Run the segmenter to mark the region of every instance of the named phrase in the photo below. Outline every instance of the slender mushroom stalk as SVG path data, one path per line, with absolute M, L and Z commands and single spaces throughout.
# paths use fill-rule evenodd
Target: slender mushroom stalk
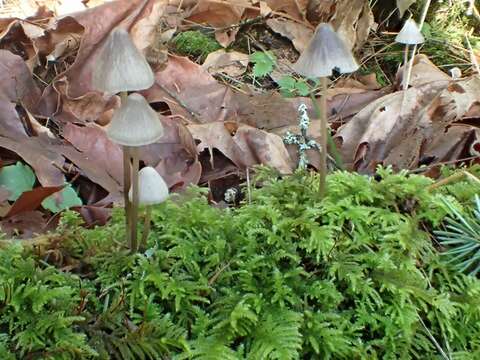
M 144 167 L 139 171 L 138 201 L 140 205 L 145 205 L 146 209 L 143 232 L 139 248 L 141 251 L 145 250 L 150 229 L 151 223 L 151 205 L 162 203 L 169 197 L 169 190 L 167 185 L 159 173 L 152 167 Z M 134 202 L 135 191 L 133 185 L 129 193 L 129 197 Z
M 405 23 L 401 30 L 397 35 L 395 39 L 397 43 L 405 44 L 404 56 L 403 77 L 403 90 L 407 90 L 408 88 L 410 78 L 410 74 L 408 71 L 410 65 L 409 61 L 409 45 L 417 45 L 423 43 L 425 40 L 418 27 L 414 20 L 408 19 Z M 413 56 L 410 61 L 414 62 L 413 61 Z
M 328 23 L 320 23 L 317 28 L 314 35 L 305 49 L 293 67 L 296 72 L 308 78 L 320 78 L 322 91 L 320 105 L 320 112 L 321 140 L 320 181 L 319 195 L 322 199 L 326 193 L 327 153 L 328 123 L 327 116 L 327 100 L 326 96 L 327 86 L 327 78 L 332 75 L 334 69 L 341 73 L 347 73 L 355 71 L 359 68 L 350 50 L 339 36 Z
M 129 230 L 131 227 L 131 205 L 128 196 L 128 192 L 131 186 L 131 158 L 128 146 L 122 146 L 123 162 L 123 190 L 124 198 L 125 216 L 126 232 L 126 236 L 127 244 L 131 244 L 131 234 Z M 126 103 L 128 95 L 128 92 L 121 92 L 120 95 L 122 104 Z
M 163 126 L 155 111 L 149 105 L 143 96 L 134 92 L 128 96 L 126 102 L 122 103 L 121 107 L 115 111 L 110 124 L 107 129 L 107 134 L 112 141 L 123 146 L 127 150 L 132 161 L 131 166 L 131 185 L 133 196 L 128 200 L 131 204 L 129 225 L 128 232 L 129 244 L 132 251 L 136 251 L 138 246 L 137 239 L 138 194 L 139 162 L 139 149 L 138 147 L 151 144 L 157 141 L 163 136 L 164 132 Z
M 154 82 L 154 75 L 148 63 L 132 42 L 128 32 L 124 29 L 116 28 L 110 34 L 104 43 L 96 64 L 92 77 L 92 85 L 98 90 L 111 95 L 120 93 L 122 104 L 120 108 L 115 111 L 112 122 L 120 117 L 119 112 L 124 116 L 129 102 L 128 91 L 135 91 L 150 88 Z M 130 111 L 129 128 L 122 122 L 121 136 L 117 139 L 119 126 L 112 124 L 107 132 L 113 141 L 122 144 L 124 172 L 124 194 L 127 242 L 133 251 L 136 246 L 136 230 L 132 229 L 136 227 L 136 207 L 131 205 L 127 195 L 132 182 L 132 177 L 138 177 L 138 152 L 134 147 L 148 144 L 144 142 L 138 143 L 134 135 L 138 138 L 139 132 L 148 131 L 141 122 L 135 120 L 137 116 L 136 111 Z M 158 128 L 162 126 L 157 117 L 155 130 L 148 143 L 158 140 Z M 129 132 L 133 132 L 133 140 L 123 137 Z M 143 106 L 149 107 L 145 99 Z M 125 118 L 120 119 L 125 122 Z M 156 116 L 154 111 L 150 109 Z M 163 127 L 161 133 L 163 134 Z
M 132 251 L 136 251 L 138 249 L 137 234 L 137 221 L 138 217 L 139 195 L 139 149 L 136 147 L 131 147 L 130 152 L 132 160 L 132 189 L 133 194 L 131 202 L 131 229 L 130 227 L 131 233 L 130 238 Z
M 417 48 L 417 44 L 414 44 L 412 51 L 411 59 L 408 63 L 407 74 L 406 72 L 407 89 L 409 82 L 413 66 L 413 60 L 415 56 Z M 421 31 L 422 28 L 426 18 L 431 2 L 431 0 L 426 0 L 426 1 L 422 10 L 422 12 L 418 28 Z M 405 101 L 405 94 L 404 97 L 403 101 Z

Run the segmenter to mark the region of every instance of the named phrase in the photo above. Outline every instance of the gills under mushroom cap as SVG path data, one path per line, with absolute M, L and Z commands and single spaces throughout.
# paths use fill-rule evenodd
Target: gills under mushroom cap
M 139 204 L 144 205 L 151 205 L 161 203 L 167 199 L 169 195 L 169 190 L 167 185 L 161 175 L 152 167 L 143 167 L 139 172 Z M 129 192 L 129 196 L 130 202 L 132 199 L 132 188 Z
M 397 35 L 395 39 L 396 42 L 408 45 L 414 45 L 423 43 L 425 40 L 418 26 L 414 20 L 408 19 L 405 23 L 401 30 Z
M 121 107 L 116 110 L 113 115 L 110 123 L 107 129 L 107 135 L 115 143 L 125 146 L 142 146 L 152 144 L 162 137 L 164 133 L 164 128 L 156 112 L 150 106 L 143 96 L 136 93 L 129 95 L 126 101 L 122 103 Z
M 120 27 L 111 32 L 102 49 L 93 72 L 92 83 L 95 89 L 111 94 L 128 91 L 135 91 L 150 88 L 154 82 L 154 75 L 148 63 L 133 43 L 128 32 Z
M 307 47 L 293 66 L 294 70 L 298 73 L 309 78 L 326 77 L 332 75 L 332 70 L 336 69 L 341 73 L 347 73 L 355 71 L 359 67 L 350 50 L 340 37 L 329 24 L 320 23 L 317 28 L 314 35 L 310 41 Z

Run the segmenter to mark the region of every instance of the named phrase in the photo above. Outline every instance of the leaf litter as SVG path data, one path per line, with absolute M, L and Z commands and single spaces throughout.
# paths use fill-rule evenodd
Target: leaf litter
M 162 0 L 120 0 L 115 2 L 88 2 L 87 6 L 97 6 L 60 16 L 54 14 L 71 10 L 53 6 L 50 10 L 43 8 L 27 19 L 9 18 L 0 20 L 0 161 L 0 176 L 19 161 L 30 167 L 34 175 L 32 186 L 16 196 L 14 190 L 2 184 L 0 188 L 1 228 L 12 236 L 28 237 L 55 226 L 56 212 L 70 206 L 82 215 L 88 226 L 106 223 L 110 206 L 122 202 L 123 165 L 121 149 L 109 140 L 105 132 L 114 110 L 120 103 L 118 96 L 105 96 L 92 87 L 92 75 L 102 43 L 115 27 L 128 29 L 135 44 L 145 55 L 155 73 L 155 84 L 142 93 L 158 113 L 167 134 L 157 142 L 142 149 L 139 157 L 143 164 L 157 169 L 170 187 L 178 191 L 191 184 L 209 184 L 216 201 L 232 183 L 241 181 L 255 164 L 269 165 L 284 173 L 291 173 L 296 167 L 298 156 L 293 145 L 285 145 L 283 138 L 287 132 L 299 134 L 297 108 L 304 103 L 312 120 L 308 136 L 317 141 L 319 137 L 319 127 L 308 91 L 319 96 L 315 84 L 303 82 L 291 71 L 292 57 L 304 49 L 316 25 L 328 19 L 354 50 L 362 49 L 375 25 L 368 0 L 311 1 L 299 0 L 233 1 L 211 0 L 172 1 Z M 391 165 L 397 169 L 416 169 L 475 156 L 479 133 L 476 122 L 480 116 L 480 79 L 474 76 L 454 80 L 437 67 L 423 54 L 415 57 L 409 89 L 402 92 L 402 67 L 398 71 L 394 85 L 381 86 L 374 73 L 336 79 L 329 84 L 327 110 L 332 133 L 347 169 L 372 174 L 378 164 Z M 175 34 L 187 30 L 201 31 L 214 38 L 223 48 L 201 59 L 177 56 L 170 40 Z M 308 151 L 310 166 L 318 168 L 318 153 Z M 255 72 L 253 66 L 258 64 L 264 70 Z M 257 36 L 259 28 L 263 35 L 262 42 Z M 409 6 L 409 2 L 401 2 L 402 9 Z

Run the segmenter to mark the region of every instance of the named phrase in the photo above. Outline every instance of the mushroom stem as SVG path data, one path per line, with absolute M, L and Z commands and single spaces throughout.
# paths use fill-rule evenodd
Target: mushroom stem
M 321 87 L 320 114 L 321 145 L 320 162 L 320 185 L 319 192 L 320 198 L 324 197 L 326 193 L 326 185 L 327 163 L 327 138 L 328 134 L 327 113 L 327 99 L 326 95 L 327 89 L 327 77 L 320 77 Z
M 413 66 L 413 62 L 417 48 L 417 44 L 415 44 L 412 50 L 411 60 L 408 62 L 408 66 L 406 78 L 404 80 L 404 87 L 406 83 L 407 89 L 408 87 L 409 81 L 410 79 Z M 426 18 L 431 1 L 432 0 L 427 0 L 422 10 L 421 19 L 420 17 L 419 27 L 420 31 L 421 31 Z
M 407 78 L 408 74 L 407 73 L 407 69 L 409 66 L 409 58 L 408 53 L 409 45 L 405 43 L 404 58 L 403 79 L 403 90 L 407 90 L 408 86 L 408 82 Z
M 123 189 L 124 193 L 125 220 L 126 224 L 126 240 L 127 244 L 131 245 L 131 204 L 129 200 L 128 194 L 131 184 L 131 168 L 129 146 L 122 146 L 123 152 L 123 175 L 124 185 Z M 128 92 L 121 92 L 120 94 L 121 102 L 124 103 L 126 102 L 128 96 Z
M 146 210 L 145 214 L 143 231 L 141 240 L 140 245 L 139 247 L 140 251 L 144 251 L 146 249 L 148 237 L 150 231 L 151 225 L 151 206 L 146 206 Z
M 131 246 L 131 208 L 128 193 L 131 186 L 131 167 L 129 150 L 129 146 L 123 146 L 123 180 L 124 184 L 123 188 L 124 196 L 125 219 L 126 225 L 126 240 L 128 245 Z
M 130 248 L 132 252 L 136 252 L 138 250 L 137 235 L 138 206 L 139 204 L 139 155 L 137 147 L 130 147 L 130 153 L 132 160 L 132 193 L 131 216 L 131 244 Z

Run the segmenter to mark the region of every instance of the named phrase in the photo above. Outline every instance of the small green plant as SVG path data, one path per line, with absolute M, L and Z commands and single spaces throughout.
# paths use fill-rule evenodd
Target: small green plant
M 259 78 L 265 77 L 272 72 L 276 64 L 276 58 L 272 51 L 268 51 L 264 52 L 258 51 L 250 54 L 250 62 L 254 63 L 253 69 L 253 73 L 254 77 Z
M 199 31 L 187 31 L 178 33 L 172 40 L 172 42 L 175 46 L 176 51 L 181 55 L 190 56 L 204 60 L 208 54 L 213 52 L 222 48 L 220 44 L 213 38 Z
M 290 76 L 283 76 L 278 82 L 280 93 L 285 97 L 289 98 L 299 96 L 309 96 L 311 91 L 312 91 L 312 87 L 308 84 L 307 80 L 303 79 L 298 80 Z
M 445 199 L 444 201 L 450 213 L 446 220 L 445 230 L 434 232 L 441 244 L 448 249 L 442 254 L 447 258 L 449 263 L 453 264 L 458 271 L 462 273 L 466 273 L 473 276 L 477 275 L 480 271 L 480 197 L 475 194 L 475 202 L 476 208 L 472 214 L 464 214 L 458 210 L 451 200 Z

